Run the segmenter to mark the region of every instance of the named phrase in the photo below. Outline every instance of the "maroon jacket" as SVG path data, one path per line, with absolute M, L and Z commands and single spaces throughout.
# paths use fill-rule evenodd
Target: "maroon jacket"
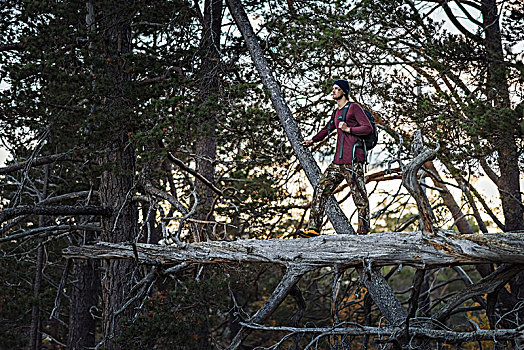
M 337 143 L 335 156 L 333 162 L 336 164 L 351 164 L 353 156 L 353 146 L 358 140 L 357 136 L 362 136 L 367 135 L 373 132 L 373 128 L 367 117 L 362 109 L 358 104 L 354 102 L 350 104 L 346 118 L 346 123 L 351 129 L 351 133 L 344 132 L 338 127 L 340 122 L 338 118 L 342 113 L 344 109 L 337 109 L 326 126 L 316 135 L 311 139 L 315 142 L 319 142 L 329 135 L 331 131 L 337 129 Z M 363 149 L 359 147 L 355 149 L 355 160 L 359 162 L 365 162 L 365 157 Z

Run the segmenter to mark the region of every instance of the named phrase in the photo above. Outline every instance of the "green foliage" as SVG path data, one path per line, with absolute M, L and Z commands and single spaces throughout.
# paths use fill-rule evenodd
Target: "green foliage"
M 2 288 L 0 288 L 0 320 L 0 333 L 4 335 L 0 348 L 5 349 L 15 349 L 27 346 L 28 340 L 28 326 L 31 320 L 32 289 L 30 283 L 20 279 L 20 273 L 24 271 L 31 270 L 31 263 L 22 261 L 18 262 L 14 259 L 1 258 L 0 261 L 0 276 L 2 276 Z
M 42 326 L 42 331 L 63 342 L 67 340 L 67 328 L 55 320 L 50 320 L 48 316 L 53 308 L 56 294 L 56 287 L 60 280 L 64 266 L 57 262 L 60 258 L 62 245 L 58 245 L 47 250 L 49 260 L 54 262 L 46 267 L 38 298 L 34 298 L 33 284 L 35 273 L 35 268 L 33 252 L 29 251 L 27 247 L 11 243 L 1 243 L 0 248 L 5 253 L 0 259 L 0 273 L 2 286 L 0 290 L 0 332 L 3 336 L 0 349 L 20 349 L 28 346 L 33 302 L 37 302 L 41 310 L 40 319 Z

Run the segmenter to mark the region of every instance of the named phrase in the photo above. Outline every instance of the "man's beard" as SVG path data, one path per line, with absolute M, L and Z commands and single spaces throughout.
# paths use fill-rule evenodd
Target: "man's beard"
M 337 101 L 343 98 L 344 96 L 345 95 L 341 95 L 338 97 L 334 97 L 334 100 Z

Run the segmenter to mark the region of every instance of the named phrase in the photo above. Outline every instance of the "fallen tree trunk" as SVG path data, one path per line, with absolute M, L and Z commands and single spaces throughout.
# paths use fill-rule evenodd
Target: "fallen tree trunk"
M 397 264 L 401 263 L 419 268 L 428 268 L 466 264 L 501 263 L 524 264 L 524 233 L 501 233 L 460 235 L 452 231 L 439 231 L 437 236 L 426 237 L 420 232 L 406 232 L 378 233 L 360 236 L 352 235 L 328 235 L 305 239 L 295 239 L 291 240 L 277 239 L 263 240 L 253 239 L 233 241 L 217 241 L 193 243 L 181 246 L 170 246 L 139 244 L 133 245 L 102 242 L 92 246 L 68 247 L 62 252 L 66 258 L 94 259 L 135 259 L 144 264 L 159 265 L 177 264 L 181 262 L 200 263 L 239 262 L 254 262 L 279 264 L 287 267 L 300 266 L 322 267 L 326 266 L 353 267 L 377 267 Z

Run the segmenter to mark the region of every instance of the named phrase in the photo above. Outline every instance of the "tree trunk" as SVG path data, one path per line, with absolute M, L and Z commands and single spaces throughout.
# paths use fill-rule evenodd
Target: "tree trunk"
M 72 275 L 74 279 L 72 284 L 71 299 L 71 307 L 67 347 L 68 350 L 85 350 L 94 348 L 96 344 L 95 339 L 96 321 L 92 313 L 98 304 L 100 293 L 99 261 L 95 260 L 82 260 L 76 259 Z
M 72 288 L 71 293 L 70 312 L 67 345 L 67 350 L 81 350 L 94 348 L 96 344 L 95 333 L 96 335 L 96 320 L 93 313 L 99 305 L 99 301 L 101 290 L 100 279 L 99 275 L 100 261 L 88 261 L 74 260 Z M 94 30 L 95 16 L 93 3 L 89 0 L 86 4 L 86 27 L 89 34 Z M 84 235 L 83 242 L 78 242 L 78 244 L 84 244 L 97 238 L 95 234 L 89 231 L 84 231 Z M 95 54 L 92 50 L 94 49 L 94 45 L 92 41 L 89 47 L 91 55 Z M 95 110 L 94 104 L 91 111 Z
M 497 5 L 495 0 L 481 0 L 483 21 L 483 28 L 485 32 L 485 47 L 487 63 L 487 80 L 486 84 L 487 90 L 486 95 L 497 113 L 493 113 L 491 121 L 494 128 L 494 135 L 493 140 L 497 154 L 500 175 L 497 184 L 500 195 L 505 222 L 504 226 L 506 231 L 524 230 L 524 213 L 520 189 L 520 177 L 518 161 L 518 152 L 516 138 L 516 131 L 520 129 L 519 118 L 512 118 L 503 112 L 508 111 L 511 107 L 509 96 L 509 91 L 506 71 L 507 67 L 504 58 Z M 518 300 L 524 298 L 524 273 L 519 273 L 510 283 L 512 296 Z M 524 317 L 524 311 L 519 312 L 520 317 Z
M 130 107 L 126 91 L 130 84 L 126 58 L 122 57 L 131 51 L 131 21 L 133 13 L 132 0 L 124 1 L 112 2 L 103 9 L 102 24 L 104 32 L 105 46 L 101 48 L 107 63 L 104 67 L 97 90 L 104 91 L 99 108 L 106 118 L 103 122 L 112 128 L 106 143 L 102 147 L 101 165 L 104 170 L 101 177 L 99 193 L 101 205 L 113 209 L 111 217 L 102 217 L 101 228 L 101 240 L 108 242 L 133 242 L 136 236 L 138 218 L 136 205 L 131 201 L 134 187 L 135 159 L 134 148 L 128 137 L 134 116 L 129 114 Z M 113 339 L 122 333 L 122 317 L 131 315 L 132 305 L 125 311 L 121 310 L 125 299 L 131 289 L 132 274 L 134 266 L 133 261 L 102 260 L 102 268 L 104 275 L 102 279 L 103 325 L 103 335 L 107 349 L 119 349 Z
M 365 266 L 366 273 L 377 267 L 401 264 L 427 269 L 445 266 L 488 263 L 503 263 L 520 264 L 524 263 L 524 233 L 459 234 L 454 231 L 440 231 L 431 237 L 419 232 L 400 232 L 376 233 L 365 235 L 327 235 L 305 239 L 276 239 L 262 240 L 254 239 L 231 241 L 214 241 L 189 244 L 181 247 L 140 244 L 135 245 L 101 242 L 97 245 L 80 247 L 70 246 L 62 251 L 66 258 L 123 259 L 138 259 L 141 263 L 155 265 L 173 265 L 183 262 L 203 264 L 225 262 L 233 263 L 238 262 L 269 263 L 295 267 L 300 266 L 319 268 L 336 266 L 340 269 Z
M 210 182 L 214 184 L 215 172 L 216 148 L 216 123 L 218 103 L 220 56 L 220 40 L 222 17 L 223 0 L 206 0 L 204 6 L 204 20 L 202 34 L 202 43 L 200 49 L 202 57 L 199 83 L 200 89 L 200 106 L 203 110 L 202 116 L 198 118 L 197 129 L 197 138 L 195 143 L 196 163 L 196 171 Z M 196 178 L 195 187 L 199 202 L 195 215 L 196 219 L 203 221 L 210 221 L 213 209 L 214 195 L 213 191 L 200 180 Z M 206 240 L 212 232 L 207 224 L 200 224 L 200 238 Z
M 44 239 L 40 238 L 38 241 L 37 253 L 35 270 L 35 279 L 33 287 L 33 294 L 32 319 L 30 331 L 30 346 L 31 350 L 41 349 L 42 345 L 42 341 L 40 313 L 40 293 L 44 263 Z M 40 200 L 46 199 L 48 190 L 49 178 L 49 166 L 48 163 L 45 167 L 44 187 L 42 191 Z M 40 215 L 39 220 L 39 226 L 41 227 L 45 226 L 44 217 Z
M 38 244 L 35 271 L 35 278 L 33 286 L 33 301 L 31 317 L 30 340 L 30 346 L 31 350 L 36 350 L 41 349 L 41 341 L 42 336 L 41 331 L 40 308 L 40 293 L 42 277 L 42 273 L 44 261 L 44 255 L 43 238 L 38 240 Z M 42 219 L 40 219 L 40 223 L 42 224 Z
M 500 176 L 498 184 L 504 214 L 506 231 L 524 230 L 524 214 L 520 191 L 517 142 L 515 136 L 520 127 L 518 118 L 512 118 L 502 113 L 494 113 L 491 124 L 495 130 L 493 142 L 498 153 L 498 162 L 500 170 Z M 487 62 L 487 90 L 486 94 L 496 111 L 502 112 L 511 108 L 506 70 L 507 66 L 504 60 L 497 5 L 495 0 L 482 0 L 483 25 L 485 33 L 485 46 Z

